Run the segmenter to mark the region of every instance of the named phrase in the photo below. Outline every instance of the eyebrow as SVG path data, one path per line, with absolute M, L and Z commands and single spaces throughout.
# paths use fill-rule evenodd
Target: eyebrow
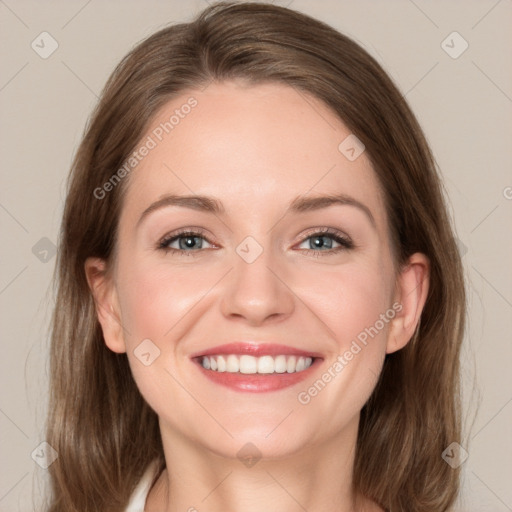
M 143 211 L 137 223 L 137 227 L 151 213 L 165 207 L 176 206 L 214 214 L 224 214 L 225 210 L 221 202 L 214 198 L 209 196 L 199 195 L 166 195 L 153 203 Z M 312 197 L 299 196 L 292 201 L 288 207 L 285 213 L 301 213 L 319 210 L 334 205 L 346 205 L 356 207 L 365 214 L 374 228 L 376 228 L 376 224 L 375 219 L 370 209 L 364 204 L 352 197 L 344 194 L 335 194 L 333 195 L 310 196 Z

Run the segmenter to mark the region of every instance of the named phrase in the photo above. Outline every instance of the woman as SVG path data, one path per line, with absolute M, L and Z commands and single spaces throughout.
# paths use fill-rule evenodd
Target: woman
M 289 9 L 258 3 L 220 3 L 207 8 L 193 22 L 164 28 L 141 43 L 124 58 L 110 78 L 85 133 L 71 171 L 61 233 L 51 356 L 51 394 L 47 439 L 60 456 L 50 467 L 52 496 L 48 511 L 298 510 L 439 512 L 449 510 L 457 496 L 460 475 L 440 455 L 453 442 L 460 442 L 459 353 L 464 330 L 465 298 L 462 269 L 434 160 L 417 121 L 397 89 L 376 61 L 354 42 L 323 23 Z

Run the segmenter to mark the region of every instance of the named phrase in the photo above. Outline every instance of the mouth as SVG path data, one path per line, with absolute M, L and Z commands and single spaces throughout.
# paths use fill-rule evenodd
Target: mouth
M 319 354 L 305 351 L 282 345 L 246 343 L 233 343 L 219 346 L 191 357 L 203 375 L 214 382 L 237 391 L 254 392 L 265 392 L 279 390 L 294 385 L 308 377 L 314 369 L 323 360 Z

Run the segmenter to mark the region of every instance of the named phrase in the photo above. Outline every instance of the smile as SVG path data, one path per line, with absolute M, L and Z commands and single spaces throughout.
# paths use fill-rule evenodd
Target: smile
M 250 355 L 240 355 L 231 354 L 227 355 L 223 355 L 203 356 L 201 363 L 204 369 L 218 372 L 222 372 L 246 374 L 273 374 L 294 373 L 303 371 L 310 367 L 313 361 L 312 357 L 303 357 L 280 355 L 275 356 L 267 355 L 261 357 L 257 357 Z
M 248 342 L 235 342 L 214 347 L 202 352 L 193 354 L 191 358 L 196 364 L 201 373 L 209 380 L 214 383 L 232 390 L 242 392 L 264 392 L 277 391 L 297 384 L 310 376 L 311 372 L 315 371 L 324 359 L 319 353 L 306 351 L 293 347 L 280 344 L 275 344 Z

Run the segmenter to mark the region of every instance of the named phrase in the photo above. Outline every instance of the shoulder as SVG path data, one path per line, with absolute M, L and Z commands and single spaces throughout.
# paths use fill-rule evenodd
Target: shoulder
M 157 460 L 153 460 L 147 468 L 141 479 L 134 490 L 131 496 L 125 512 L 144 512 L 146 501 L 148 494 L 158 470 L 159 465 Z

